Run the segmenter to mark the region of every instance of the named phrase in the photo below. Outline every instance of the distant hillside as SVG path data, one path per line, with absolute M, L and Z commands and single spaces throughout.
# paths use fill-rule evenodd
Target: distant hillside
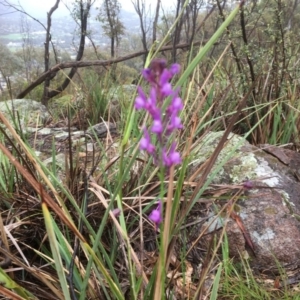
M 22 46 L 21 23 L 21 18 L 20 13 L 8 13 L 8 9 L 4 9 L 5 12 L 0 14 L 0 42 L 14 50 Z M 71 16 L 65 17 L 59 17 L 54 14 L 52 20 L 52 39 L 59 47 L 68 51 L 69 48 L 74 38 L 76 39 L 76 25 Z M 99 12 L 96 8 L 92 8 L 91 15 L 89 21 L 89 28 L 93 34 L 93 38 L 95 37 L 95 43 L 98 44 L 108 43 L 109 39 L 103 34 L 101 24 L 96 19 L 96 17 Z M 28 24 L 29 24 L 32 42 L 37 47 L 43 47 L 45 36 L 45 30 L 39 23 L 29 18 L 28 19 Z M 123 10 L 121 12 L 121 17 L 127 32 L 136 32 L 136 30 L 139 26 L 139 20 L 137 14 Z M 44 24 L 46 24 L 46 17 L 42 17 L 38 19 Z M 2 13 L 1 6 L 0 6 L 0 10 Z

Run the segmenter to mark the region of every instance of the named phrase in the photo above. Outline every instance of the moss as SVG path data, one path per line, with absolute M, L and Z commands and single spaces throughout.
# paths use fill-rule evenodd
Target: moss
M 256 170 L 258 163 L 253 153 L 248 153 L 242 152 L 241 147 L 247 143 L 244 138 L 231 133 L 225 146 L 220 153 L 214 166 L 212 169 L 212 173 L 216 168 L 218 166 L 223 165 L 214 178 L 213 183 L 224 183 L 224 174 L 229 174 L 227 181 L 234 183 L 239 183 L 248 178 L 257 178 Z M 215 150 L 220 140 L 224 133 L 224 130 L 219 132 L 209 132 L 199 144 L 195 147 L 190 165 L 194 166 L 198 166 L 209 158 Z
M 254 178 L 256 177 L 256 173 L 255 171 L 258 165 L 258 163 L 253 153 L 247 153 L 245 156 L 245 153 L 239 153 L 239 164 L 235 165 L 232 166 L 230 176 L 232 180 L 233 183 L 239 183 L 246 179 L 247 178 Z
M 277 210 L 273 207 L 269 207 L 265 208 L 264 212 L 269 215 L 273 215 L 277 214 Z

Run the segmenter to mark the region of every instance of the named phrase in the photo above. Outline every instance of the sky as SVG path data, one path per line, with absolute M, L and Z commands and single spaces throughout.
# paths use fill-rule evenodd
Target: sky
M 9 0 L 9 2 L 14 3 L 19 3 L 23 7 L 25 11 L 34 16 L 46 16 L 46 14 L 55 3 L 55 0 Z M 58 9 L 55 13 L 56 16 L 60 16 L 69 15 L 69 12 L 66 7 L 63 3 L 70 5 L 75 0 L 61 0 Z M 119 0 L 123 9 L 127 11 L 134 11 L 133 5 L 131 0 Z M 166 5 L 170 7 L 174 1 L 175 0 L 160 0 L 165 7 Z M 151 4 L 154 8 L 156 1 L 151 0 L 146 0 L 146 4 Z M 101 0 L 96 0 L 94 7 L 99 7 L 102 2 Z

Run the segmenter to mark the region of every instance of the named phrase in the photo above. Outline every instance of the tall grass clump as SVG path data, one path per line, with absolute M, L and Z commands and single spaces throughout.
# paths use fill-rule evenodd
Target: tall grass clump
M 86 116 L 89 120 L 91 124 L 96 124 L 102 121 L 100 118 L 107 119 L 108 113 L 109 102 L 108 91 L 111 86 L 109 83 L 109 73 L 104 76 L 99 76 L 95 71 L 91 70 L 85 70 L 81 77 L 83 82 L 81 83 L 83 96 L 85 94 L 85 98 L 83 101 L 85 105 L 84 107 L 86 111 Z

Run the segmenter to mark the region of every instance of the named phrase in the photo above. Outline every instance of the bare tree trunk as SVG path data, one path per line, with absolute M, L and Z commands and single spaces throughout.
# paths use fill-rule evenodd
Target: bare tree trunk
M 147 26 L 146 22 L 147 18 L 146 11 L 146 7 L 145 0 L 134 0 L 136 1 L 132 1 L 132 3 L 136 12 L 138 15 L 140 24 L 141 34 L 141 39 L 143 47 L 143 51 L 144 49 L 146 52 L 143 58 L 144 63 L 145 63 L 148 52 L 147 39 L 147 34 L 149 30 L 149 28 L 146 28 Z
M 51 18 L 53 13 L 58 7 L 60 0 L 56 0 L 55 4 L 50 10 L 47 14 L 47 24 L 46 39 L 44 45 L 45 49 L 44 54 L 44 72 L 46 72 L 49 70 L 50 62 L 50 54 L 49 47 L 51 39 L 51 31 L 50 33 L 52 20 Z M 47 77 L 44 83 L 44 89 L 43 93 L 42 100 L 41 99 L 42 104 L 47 105 L 49 98 L 49 89 L 51 80 L 51 76 Z M 56 54 L 55 57 L 57 57 Z
M 111 58 L 114 58 L 115 56 L 115 38 L 113 37 L 111 37 Z
M 197 20 L 199 12 L 203 4 L 203 0 L 191 0 L 191 1 L 188 7 L 187 6 L 186 21 L 186 35 L 187 37 L 186 42 L 188 43 L 192 43 L 194 39 L 197 27 Z
M 180 41 L 181 32 L 182 28 L 183 20 L 181 17 L 180 19 L 176 25 L 174 34 L 173 43 L 172 60 L 174 62 L 176 62 L 177 54 L 177 50 L 176 46 Z M 180 11 L 184 2 L 184 0 L 177 0 L 176 13 L 176 15 L 175 20 L 179 15 Z
M 153 23 L 153 35 L 152 42 L 154 43 L 156 40 L 157 25 L 159 16 L 159 12 L 160 8 L 161 0 L 157 0 L 156 9 L 155 15 Z
M 106 11 L 107 13 L 107 18 L 111 31 L 111 57 L 112 59 L 115 55 L 115 33 L 113 32 L 114 30 L 114 23 L 113 21 L 110 13 L 109 0 L 105 0 Z

